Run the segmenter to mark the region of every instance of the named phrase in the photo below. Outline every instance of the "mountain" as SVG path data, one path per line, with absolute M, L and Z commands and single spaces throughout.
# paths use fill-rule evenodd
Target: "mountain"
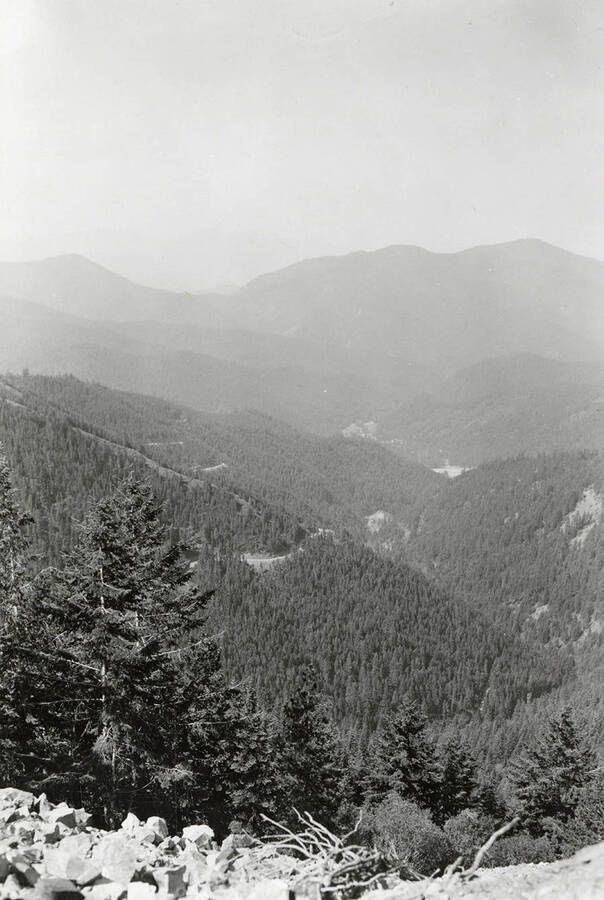
M 26 369 L 48 374 L 71 373 L 81 378 L 96 380 L 115 388 L 154 394 L 210 412 L 230 411 L 248 407 L 258 408 L 319 432 L 333 432 L 358 416 L 365 417 L 371 408 L 372 390 L 363 377 L 326 359 L 324 354 L 306 354 L 303 342 L 287 341 L 276 337 L 235 332 L 206 331 L 195 326 L 165 325 L 158 323 L 101 323 L 54 311 L 38 303 L 0 297 L 0 364 L 4 370 L 19 371 Z
M 447 459 L 467 465 L 510 453 L 603 445 L 599 411 L 604 353 L 604 263 L 577 256 L 538 241 L 528 240 L 440 255 L 414 247 L 392 247 L 369 253 L 305 261 L 259 278 L 227 297 L 184 295 L 142 287 L 78 256 L 61 257 L 34 263 L 0 263 L 0 370 L 28 369 L 51 374 L 67 372 L 117 388 L 152 394 L 205 411 L 224 412 L 254 408 L 305 429 L 326 434 L 343 430 L 353 423 L 375 421 L 379 440 L 392 440 L 410 456 L 435 464 Z
M 90 320 L 119 322 L 151 318 L 162 322 L 195 320 L 208 321 L 213 311 L 219 308 L 222 299 L 220 295 L 206 295 L 203 300 L 183 293 L 172 292 L 141 286 L 80 255 L 73 254 L 29 262 L 0 262 L 0 295 L 16 297 L 42 304 L 59 312 Z
M 602 358 L 604 354 L 604 306 L 601 301 L 604 284 L 604 263 L 575 255 L 536 240 L 522 240 L 504 244 L 473 248 L 459 253 L 435 254 L 417 247 L 395 246 L 369 253 L 361 252 L 342 257 L 308 260 L 254 280 L 235 295 L 240 325 L 257 330 L 308 338 L 329 346 L 346 346 L 360 353 L 402 358 L 411 363 L 436 366 L 439 370 L 455 368 L 487 358 L 521 352 L 566 359 Z
M 483 361 L 462 369 L 442 381 L 436 390 L 428 391 L 382 416 L 376 436 L 404 454 L 432 465 L 452 464 L 472 467 L 480 462 L 528 453 L 550 452 L 556 450 L 604 447 L 604 363 L 574 363 L 540 357 L 530 354 L 516 354 L 511 356 Z

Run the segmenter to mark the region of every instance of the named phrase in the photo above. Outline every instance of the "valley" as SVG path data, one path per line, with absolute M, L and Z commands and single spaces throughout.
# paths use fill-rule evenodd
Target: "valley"
M 604 749 L 604 716 L 589 663 L 602 639 L 601 581 L 604 568 L 601 499 L 604 492 L 604 456 L 596 451 L 527 457 L 482 464 L 453 479 L 396 455 L 376 441 L 306 435 L 258 413 L 210 415 L 144 396 L 113 391 L 75 378 L 5 375 L 0 386 L 0 435 L 14 464 L 15 481 L 34 517 L 33 538 L 43 560 L 56 561 L 73 541 L 76 524 L 89 502 L 86 483 L 101 495 L 130 467 L 147 476 L 166 505 L 167 518 L 196 546 L 195 571 L 204 587 L 217 590 L 210 620 L 223 634 L 223 652 L 228 671 L 237 679 L 248 678 L 269 705 L 278 704 L 305 658 L 313 660 L 341 727 L 369 736 L 383 713 L 407 696 L 416 697 L 435 719 L 465 730 L 486 761 L 507 760 L 549 711 L 572 697 L 593 715 L 593 729 Z M 298 648 L 299 656 L 280 652 L 280 645 Z
M 490 313 L 521 315 L 508 260 L 527 257 L 566 266 L 569 284 L 582 285 L 585 316 L 593 315 L 589 332 L 570 340 L 564 315 L 546 329 L 540 315 L 552 312 L 545 299 L 520 332 L 518 320 L 489 333 L 489 320 L 478 315 L 476 329 L 495 356 L 473 361 L 443 304 L 442 283 L 428 277 L 431 266 L 453 278 L 463 273 L 467 258 L 444 260 L 406 248 L 340 260 L 320 260 L 269 276 L 225 298 L 174 297 L 140 288 L 82 260 L 57 260 L 0 271 L 0 286 L 27 296 L 0 298 L 6 328 L 0 333 L 0 433 L 30 550 L 23 572 L 33 581 L 35 602 L 47 603 L 44 585 L 55 583 L 79 549 L 91 511 L 150 490 L 156 499 L 171 566 L 182 551 L 181 581 L 205 599 L 204 626 L 214 643 L 199 665 L 217 665 L 236 705 L 228 715 L 255 722 L 251 745 L 281 747 L 275 728 L 296 697 L 319 704 L 325 747 L 340 747 L 347 761 L 338 790 L 369 803 L 365 770 L 388 723 L 419 709 L 442 768 L 448 752 L 464 767 L 455 747 L 470 747 L 480 791 L 463 801 L 487 809 L 508 809 L 518 757 L 571 707 L 588 720 L 591 745 L 599 760 L 604 759 L 604 705 L 601 692 L 604 631 L 604 424 L 600 414 L 604 373 L 594 341 L 598 313 L 591 293 L 602 272 L 558 253 L 530 243 L 471 251 L 473 268 L 491 262 L 504 279 L 488 302 Z M 426 280 L 420 299 L 448 322 L 448 353 L 412 312 L 419 271 Z M 357 318 L 341 335 L 331 324 L 344 303 L 356 303 L 369 275 L 379 295 L 369 323 L 362 303 Z M 412 323 L 415 346 L 388 343 L 402 323 Z M 401 275 L 410 280 L 404 305 L 394 285 Z M 214 815 L 223 828 L 224 801 L 216 794 Z M 582 363 L 568 357 L 567 348 L 589 355 Z M 250 779 L 228 801 L 250 794 Z M 444 819 L 434 799 L 432 827 Z M 320 305 L 309 299 L 319 278 Z M 189 612 L 177 601 L 177 624 Z M 531 290 L 549 281 L 541 271 Z M 435 342 L 419 356 L 421 340 Z M 63 616 L 60 602 L 48 614 Z M 70 632 L 62 624 L 54 641 Z M 119 542 L 112 553 L 130 552 Z
M 0 900 L 347 900 L 522 896 L 566 900 L 565 891 L 604 895 L 604 185 L 602 177 L 604 14 L 597 0 L 495 3 L 311 0 L 246 2 L 4 0 L 0 14 L 2 225 L 0 229 Z

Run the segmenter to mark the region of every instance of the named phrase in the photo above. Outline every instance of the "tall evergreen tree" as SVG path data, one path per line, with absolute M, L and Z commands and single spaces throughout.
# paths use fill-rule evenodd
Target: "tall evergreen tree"
M 580 797 L 580 791 L 595 777 L 597 761 L 595 753 L 587 743 L 578 724 L 575 720 L 571 709 L 567 708 L 559 716 L 551 718 L 544 733 L 534 748 L 529 749 L 515 765 L 512 772 L 512 784 L 522 818 L 522 825 L 534 835 L 542 834 L 547 820 L 552 819 L 558 822 L 566 822 L 572 817 Z
M 463 810 L 476 805 L 478 801 L 477 794 L 478 789 L 476 763 L 469 750 L 457 737 L 453 737 L 444 746 L 439 753 L 440 775 L 440 790 L 439 809 L 435 819 L 440 825 Z
M 375 737 L 371 753 L 370 771 L 366 781 L 366 800 L 373 805 L 380 802 L 393 791 L 404 799 L 415 802 L 418 806 L 429 809 L 433 814 L 438 815 L 441 783 L 435 741 L 427 732 L 427 719 L 414 702 L 406 702 L 393 714 L 385 718 L 381 729 Z
M 26 530 L 31 519 L 21 508 L 12 485 L 10 469 L 3 448 L 0 443 L 0 783 L 9 784 L 22 772 L 27 725 L 21 702 L 23 687 L 19 671 L 9 650 L 14 632 L 22 615 L 22 606 L 27 584 L 25 573 L 29 545 Z
M 195 584 L 181 545 L 171 545 L 161 518 L 161 507 L 146 484 L 130 476 L 115 494 L 99 502 L 82 525 L 79 542 L 62 569 L 43 572 L 11 632 L 8 649 L 20 682 L 19 715 L 26 724 L 28 753 L 20 777 L 30 786 L 86 804 L 111 823 L 128 809 L 163 808 L 174 820 L 216 795 L 219 771 L 225 783 L 225 760 L 248 713 L 239 694 L 224 683 L 218 646 L 204 631 L 205 609 L 211 592 L 203 593 Z
M 316 675 L 310 668 L 305 668 L 298 674 L 296 686 L 283 706 L 282 718 L 283 758 L 289 781 L 287 792 L 289 811 L 294 807 L 300 812 L 308 812 L 328 826 L 338 825 L 338 815 L 342 801 L 342 785 L 345 768 L 345 755 L 324 700 L 319 693 Z
M 12 485 L 10 469 L 2 444 L 0 442 L 0 621 L 6 616 L 14 614 L 19 596 L 24 586 L 25 565 L 28 546 L 26 527 L 32 520 L 21 508 Z

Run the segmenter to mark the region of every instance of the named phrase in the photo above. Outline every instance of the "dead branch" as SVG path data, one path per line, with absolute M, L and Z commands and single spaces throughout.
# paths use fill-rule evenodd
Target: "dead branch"
M 490 837 L 480 848 L 477 852 L 471 867 L 467 870 L 464 870 L 459 874 L 462 879 L 466 880 L 472 877 L 479 867 L 482 860 L 485 855 L 493 845 L 496 840 L 508 832 L 516 826 L 520 820 L 518 816 L 510 821 L 494 832 Z

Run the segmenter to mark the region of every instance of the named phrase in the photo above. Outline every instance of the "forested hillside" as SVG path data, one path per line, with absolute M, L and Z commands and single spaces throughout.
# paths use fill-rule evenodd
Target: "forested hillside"
M 305 664 L 314 665 L 341 727 L 367 738 L 385 713 L 409 696 L 419 701 L 434 720 L 464 727 L 482 753 L 494 760 L 506 760 L 549 710 L 577 697 L 594 712 L 593 736 L 602 739 L 602 713 L 593 671 L 601 644 L 602 502 L 604 483 L 600 453 L 526 457 L 483 465 L 451 481 L 399 457 L 373 441 L 316 438 L 255 412 L 211 417 L 149 397 L 117 392 L 70 377 L 56 378 L 25 375 L 2 378 L 0 429 L 23 501 L 34 517 L 33 532 L 38 567 L 47 562 L 61 565 L 62 551 L 73 546 L 90 499 L 106 494 L 129 470 L 149 477 L 157 495 L 164 500 L 166 520 L 194 542 L 200 580 L 217 593 L 210 614 L 220 633 L 228 673 L 250 681 L 269 705 L 281 702 Z M 241 560 L 245 554 L 286 557 L 269 571 L 255 572 Z M 332 537 L 319 537 L 321 528 L 335 532 Z
M 270 506 L 259 498 L 239 494 L 228 485 L 218 486 L 210 475 L 195 477 L 165 466 L 136 449 L 101 434 L 95 427 L 41 403 L 30 407 L 29 398 L 4 382 L 0 388 L 0 435 L 12 464 L 15 482 L 25 505 L 34 514 L 33 533 L 34 547 L 42 563 L 60 564 L 62 551 L 72 548 L 85 511 L 92 500 L 106 494 L 130 471 L 149 478 L 157 495 L 166 504 L 167 519 L 199 546 L 209 543 L 228 552 L 250 550 L 277 552 L 298 545 L 306 533 L 293 515 L 282 508 Z
M 425 572 L 432 582 L 490 616 L 492 623 L 519 634 L 526 645 L 543 648 L 556 666 L 564 659 L 567 670 L 558 693 L 550 698 L 553 705 L 573 700 L 589 711 L 594 735 L 604 736 L 604 709 L 601 702 L 604 565 L 604 533 L 602 510 L 604 491 L 604 455 L 595 451 L 525 457 L 488 463 L 443 484 L 440 495 L 428 501 L 402 552 L 405 559 Z M 514 728 L 500 729 L 493 753 L 509 754 L 538 710 L 521 705 L 516 712 Z
M 604 384 L 604 368 L 599 364 L 573 363 L 526 354 L 516 354 L 511 356 L 491 359 L 460 370 L 420 396 L 380 415 L 377 436 L 410 457 L 420 459 L 431 465 L 441 464 L 446 458 L 458 465 L 472 466 L 485 461 L 528 453 L 550 452 L 565 449 L 604 448 L 604 418 L 601 413 Z
M 322 438 L 302 433 L 284 423 L 253 411 L 211 416 L 151 397 L 114 391 L 70 377 L 12 376 L 5 376 L 4 385 L 11 387 L 27 408 L 56 421 L 64 421 L 128 447 L 138 449 L 142 454 L 187 475 L 259 500 L 276 510 L 284 510 L 310 533 L 320 527 L 345 528 L 360 536 L 366 535 L 366 517 L 381 509 L 388 509 L 401 527 L 427 495 L 439 489 L 441 479 L 422 465 L 405 460 L 373 442 L 347 440 L 341 437 Z
M 216 567 L 208 582 L 218 584 L 214 622 L 225 624 L 224 646 L 227 666 L 238 678 L 249 674 L 261 695 L 272 704 L 288 692 L 295 671 L 308 664 L 318 667 L 323 690 L 332 698 L 337 720 L 353 731 L 357 729 L 366 737 L 373 731 L 383 715 L 411 697 L 434 719 L 480 722 L 509 717 L 518 702 L 547 693 L 572 675 L 573 659 L 564 648 L 544 650 L 538 640 L 525 640 L 523 635 L 457 597 L 452 597 L 414 570 L 352 542 L 335 542 L 329 537 L 308 542 L 303 551 L 267 574 L 257 575 L 238 562 Z

